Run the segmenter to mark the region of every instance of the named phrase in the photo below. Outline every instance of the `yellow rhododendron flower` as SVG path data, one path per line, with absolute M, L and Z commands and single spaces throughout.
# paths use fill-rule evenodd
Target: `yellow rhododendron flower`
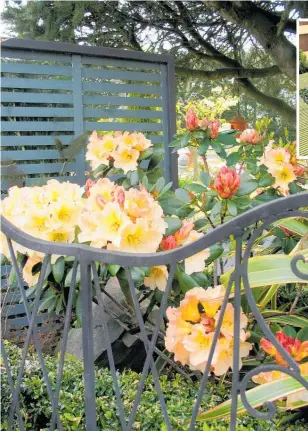
M 202 272 L 205 268 L 205 261 L 210 255 L 210 251 L 209 249 L 205 249 L 194 255 L 185 259 L 185 272 L 189 275 L 195 272 Z M 183 242 L 183 246 L 191 243 L 204 236 L 203 233 L 192 230 L 189 235 L 187 239 Z
M 39 278 L 40 272 L 37 272 L 37 273 L 33 275 L 32 271 L 35 265 L 36 265 L 41 262 L 42 262 L 42 257 L 38 256 L 36 253 L 32 256 L 28 258 L 26 263 L 23 269 L 23 278 L 26 283 L 31 287 L 37 284 Z
M 217 351 L 218 349 L 219 354 L 215 363 L 214 369 L 214 373 L 218 376 L 225 374 L 230 368 L 233 369 L 233 352 L 234 338 L 222 338 L 218 340 L 218 346 Z M 242 367 L 242 362 L 241 358 L 248 356 L 252 346 L 250 343 L 244 341 L 240 341 L 239 360 L 239 369 L 243 368 Z
M 93 171 L 102 165 L 109 165 L 109 160 L 115 150 L 117 146 L 117 143 L 113 135 L 109 134 L 103 136 L 103 137 L 99 136 L 95 130 L 89 138 L 89 143 L 87 147 L 86 160 L 90 162 L 90 165 Z
M 137 163 L 140 153 L 136 150 L 132 148 L 128 148 L 120 147 L 114 154 L 114 168 L 118 168 L 123 170 L 124 174 L 126 174 L 130 171 L 134 171 L 137 169 L 138 163 Z
M 288 190 L 289 186 L 289 184 L 295 180 L 296 179 L 296 175 L 294 173 L 293 167 L 290 163 L 285 163 L 281 169 L 274 170 L 271 172 L 275 179 L 275 183 L 273 185 L 274 189 L 279 187 L 283 190 Z
M 98 221 L 99 229 L 102 230 L 107 241 L 110 241 L 114 243 L 114 245 L 119 246 L 122 236 L 122 231 L 125 227 L 131 223 L 130 219 L 121 209 L 117 202 L 108 202 L 104 208 L 98 216 Z
M 222 325 L 220 330 L 222 334 L 226 337 L 233 337 L 234 333 L 234 308 L 232 304 L 228 302 L 223 318 Z M 248 324 L 248 320 L 245 314 L 241 312 L 240 317 L 240 336 L 241 340 L 245 340 L 245 334 L 244 329 L 247 325 Z M 220 314 L 220 311 L 218 311 L 215 316 L 214 318 L 217 324 Z
M 153 290 L 157 288 L 162 291 L 164 291 L 166 287 L 168 277 L 168 273 L 167 268 L 165 265 L 160 265 L 162 266 L 157 266 L 151 267 L 149 272 L 149 276 L 144 278 L 144 285 L 149 288 Z
M 284 148 L 282 147 L 278 147 L 273 149 L 270 147 L 265 149 L 265 151 L 263 156 L 260 161 L 260 164 L 264 164 L 268 169 L 270 173 L 277 170 L 282 169 L 284 165 L 290 161 L 290 152 Z
M 204 370 L 204 364 L 208 359 L 210 351 L 213 341 L 214 333 L 205 333 L 204 329 L 202 324 L 197 324 L 193 326 L 191 334 L 184 337 L 183 341 L 183 345 L 186 350 L 190 352 L 189 359 L 190 364 L 197 369 L 203 372 Z M 216 362 L 218 355 L 218 351 L 216 348 L 213 357 L 213 362 Z

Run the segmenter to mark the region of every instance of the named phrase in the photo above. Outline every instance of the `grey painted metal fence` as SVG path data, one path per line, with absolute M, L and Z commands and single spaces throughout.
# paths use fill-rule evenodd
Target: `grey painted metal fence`
M 19 398 L 29 344 L 32 338 L 39 357 L 52 411 L 50 426 L 50 430 L 63 429 L 59 415 L 58 405 L 68 331 L 72 308 L 72 300 L 76 285 L 77 266 L 80 266 L 81 276 L 83 330 L 83 343 L 86 431 L 97 431 L 97 422 L 95 396 L 95 382 L 93 348 L 92 305 L 92 286 L 94 287 L 102 312 L 101 316 L 110 367 L 113 379 L 120 423 L 119 429 L 129 431 L 133 429 L 136 414 L 148 372 L 152 373 L 166 428 L 168 431 L 172 430 L 168 412 L 168 403 L 163 396 L 153 358 L 153 353 L 161 323 L 165 313 L 177 262 L 189 257 L 221 241 L 227 240 L 232 234 L 236 242 L 235 270 L 230 278 L 224 297 L 218 322 L 196 401 L 192 407 L 192 414 L 190 420 L 190 431 L 194 430 L 196 418 L 205 389 L 215 348 L 233 283 L 234 325 L 232 400 L 232 410 L 230 420 L 230 431 L 236 430 L 237 408 L 240 399 L 250 414 L 261 420 L 270 420 L 276 414 L 273 403 L 265 403 L 263 412 L 251 406 L 246 395 L 246 390 L 249 380 L 261 372 L 266 371 L 278 370 L 294 378 L 308 390 L 308 381 L 301 376 L 299 366 L 279 343 L 267 325 L 256 305 L 248 280 L 248 262 L 254 242 L 271 223 L 287 217 L 308 217 L 308 212 L 300 209 L 308 204 L 308 193 L 302 193 L 259 206 L 241 215 L 213 230 L 197 241 L 179 249 L 153 254 L 134 254 L 95 249 L 84 245 L 52 243 L 34 238 L 22 232 L 5 219 L 2 219 L 2 231 L 6 235 L 13 265 L 18 274 L 18 283 L 21 295 L 25 299 L 25 289 L 13 248 L 12 241 L 45 254 L 34 301 L 31 311 L 27 305 L 26 310 L 29 326 L 16 383 L 12 381 L 9 360 L 2 345 L 2 353 L 12 392 L 11 407 L 9 417 L 10 429 L 14 429 L 14 421 L 16 417 L 20 430 L 24 429 L 22 412 L 19 405 Z M 125 268 L 135 312 L 147 354 L 132 410 L 127 412 L 124 407 L 106 322 L 106 310 L 100 298 L 100 287 L 95 262 L 103 262 L 107 264 L 118 264 Z M 56 387 L 54 392 L 49 381 L 37 336 L 35 321 L 46 268 L 51 254 L 73 256 L 75 261 L 65 320 L 65 326 Z M 287 367 L 272 364 L 259 366 L 253 369 L 241 380 L 239 370 L 240 327 L 241 285 L 244 285 L 245 295 L 251 310 L 265 337 L 271 341 L 287 363 Z M 149 334 L 144 322 L 131 274 L 131 268 L 138 266 L 149 267 L 158 265 L 169 265 L 169 276 L 154 330 Z M 304 256 L 299 254 L 291 260 L 291 269 L 304 283 L 308 278 Z M 242 244 L 246 228 L 259 223 L 243 251 Z M 302 262 L 299 270 L 298 262 Z
M 8 159 L 16 162 L 16 176 L 26 174 L 26 185 L 38 184 L 51 177 L 66 181 L 71 179 L 80 184 L 84 184 L 86 164 L 82 153 L 68 162 L 63 169 L 63 159 L 56 146 L 56 137 L 64 144 L 68 144 L 73 138 L 95 129 L 103 131 L 136 131 L 145 133 L 154 144 L 165 146 L 164 173 L 166 180 L 177 182 L 177 169 L 176 154 L 171 155 L 168 145 L 175 131 L 175 99 L 173 58 L 166 55 L 158 55 L 107 48 L 101 48 L 49 42 L 42 42 L 30 40 L 10 39 L 2 42 L 2 90 L 1 94 L 2 106 L 1 112 L 2 122 L 2 160 Z M 7 184 L 2 181 L 2 192 L 6 194 Z

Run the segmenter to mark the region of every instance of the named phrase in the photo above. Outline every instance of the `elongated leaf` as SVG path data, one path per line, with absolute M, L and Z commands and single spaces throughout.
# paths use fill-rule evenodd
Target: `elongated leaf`
M 286 315 L 269 316 L 264 318 L 268 321 L 286 325 L 290 325 L 295 327 L 304 328 L 308 328 L 308 319 L 303 316 L 284 314 Z
M 303 236 L 307 233 L 308 233 L 308 226 L 302 222 L 298 220 L 289 218 L 291 219 L 287 219 L 281 220 L 275 223 L 275 226 L 282 227 L 283 227 L 298 235 Z
M 191 199 L 189 195 L 186 190 L 179 188 L 180 189 L 176 189 L 175 194 L 176 198 L 177 198 L 181 201 L 185 203 L 190 203 Z
M 282 255 L 268 255 L 264 256 L 257 256 L 249 259 L 248 266 L 248 277 L 250 286 L 251 288 L 277 284 L 296 283 L 305 283 L 305 281 L 294 274 L 291 269 L 291 261 L 294 256 Z M 226 286 L 233 270 L 232 270 L 221 276 L 221 281 Z M 300 271 L 307 274 L 307 265 L 303 262 L 298 262 L 297 266 Z M 308 258 L 308 249 L 301 251 L 301 254 Z
M 86 135 L 81 135 L 70 142 L 69 147 L 59 150 L 60 154 L 65 158 L 69 158 L 74 156 L 81 152 L 85 147 L 87 144 L 88 140 L 88 136 Z
M 279 399 L 295 393 L 303 388 L 301 383 L 291 377 L 286 377 L 286 378 L 261 385 L 246 392 L 248 403 L 255 408 L 262 406 L 266 401 L 275 401 Z M 197 420 L 200 421 L 221 419 L 230 415 L 232 399 L 227 401 L 212 409 L 206 411 L 198 415 Z M 239 395 L 238 397 L 237 414 L 242 414 L 246 412 L 246 410 Z M 304 378 L 308 383 L 308 376 L 304 376 Z
M 53 276 L 56 282 L 59 283 L 62 281 L 64 275 L 65 265 L 65 261 L 63 256 L 60 256 L 57 260 L 53 266 L 52 264 L 52 270 Z
M 200 184 L 194 183 L 190 184 L 188 184 L 184 187 L 188 190 L 193 192 L 198 193 L 206 192 L 207 190 L 207 188 Z

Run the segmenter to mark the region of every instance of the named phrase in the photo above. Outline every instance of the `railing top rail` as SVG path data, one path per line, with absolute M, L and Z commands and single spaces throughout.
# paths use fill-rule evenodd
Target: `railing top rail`
M 165 54 L 151 54 L 139 51 L 124 50 L 115 48 L 90 46 L 85 46 L 67 43 L 36 41 L 38 40 L 26 39 L 11 38 L 1 42 L 1 48 L 32 51 L 38 51 L 68 54 L 78 54 L 86 56 L 100 56 L 118 59 L 131 60 L 153 63 L 173 63 L 173 57 Z
M 36 251 L 50 254 L 74 256 L 79 260 L 96 261 L 103 261 L 106 263 L 118 264 L 124 266 L 149 266 L 162 265 L 185 259 L 220 241 L 227 239 L 230 234 L 237 236 L 241 234 L 245 228 L 257 222 L 269 220 L 273 221 L 280 218 L 288 217 L 288 212 L 294 216 L 294 210 L 308 205 L 308 192 L 302 193 L 278 199 L 268 203 L 263 204 L 240 215 L 207 233 L 204 237 L 188 245 L 173 250 L 156 253 L 140 253 L 136 254 L 124 252 L 120 252 L 94 248 L 86 245 L 76 244 L 56 243 L 36 238 L 24 232 L 8 221 L 5 217 L 1 216 L 1 231 L 9 238 L 21 245 Z

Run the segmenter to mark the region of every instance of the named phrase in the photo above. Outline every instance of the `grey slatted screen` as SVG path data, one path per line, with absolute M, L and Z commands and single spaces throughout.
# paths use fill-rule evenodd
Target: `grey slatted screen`
M 2 160 L 14 161 L 17 171 L 13 173 L 17 177 L 25 177 L 25 185 L 38 185 L 50 178 L 56 178 L 62 181 L 70 180 L 83 184 L 85 180 L 84 172 L 87 168 L 83 153 L 65 163 L 56 146 L 56 139 L 67 145 L 73 138 L 94 130 L 111 131 L 115 130 L 143 132 L 156 145 L 165 145 L 164 167 L 165 179 L 177 182 L 177 164 L 174 154 L 171 158 L 168 145 L 175 131 L 174 74 L 172 57 L 105 48 L 86 47 L 66 44 L 11 39 L 2 43 L 2 89 L 1 93 L 2 105 Z M 1 190 L 5 194 L 9 183 L 3 178 Z

